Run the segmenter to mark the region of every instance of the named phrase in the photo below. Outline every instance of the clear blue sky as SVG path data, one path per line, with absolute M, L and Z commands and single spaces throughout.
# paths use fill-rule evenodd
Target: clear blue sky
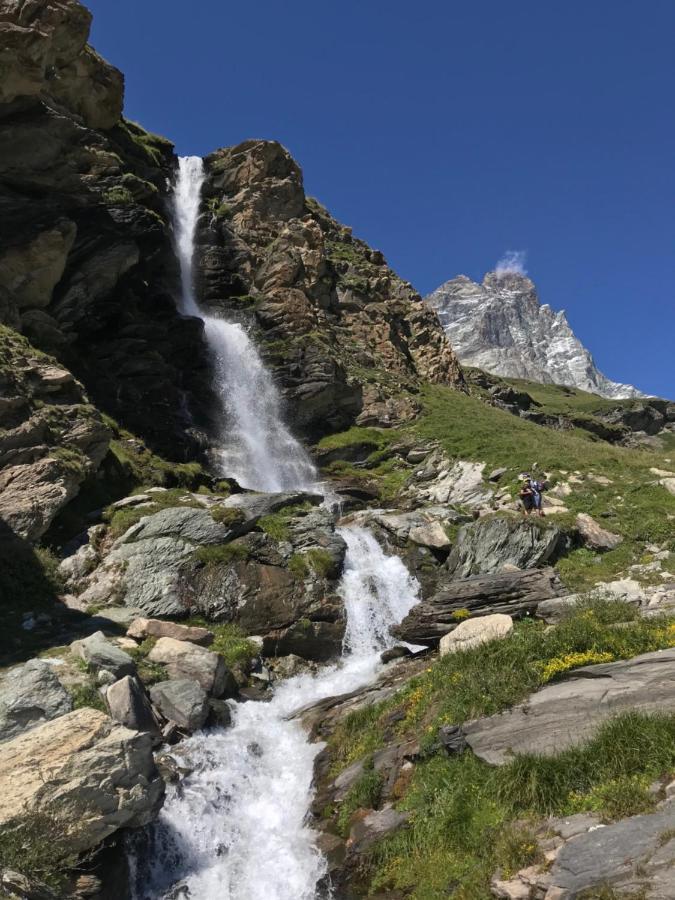
M 479 279 L 508 250 L 526 250 L 528 270 L 544 302 L 567 311 L 572 325 L 608 376 L 675 398 L 674 343 L 675 335 L 675 115 L 675 0 L 416 0 L 338 0 L 266 0 L 227 2 L 220 0 L 88 0 L 94 15 L 92 45 L 126 73 L 126 115 L 173 139 L 180 154 L 201 154 L 252 137 L 279 139 L 304 167 L 306 189 L 369 243 L 383 251 L 391 265 L 425 294 L 459 272 Z

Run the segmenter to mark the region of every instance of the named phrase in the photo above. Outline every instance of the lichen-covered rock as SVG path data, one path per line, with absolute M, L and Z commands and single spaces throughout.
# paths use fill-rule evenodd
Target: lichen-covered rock
M 132 730 L 144 732 L 158 733 L 158 725 L 153 715 L 151 706 L 142 685 L 136 677 L 132 677 L 127 675 L 110 685 L 106 691 L 105 698 L 111 718 L 116 722 Z
M 197 644 L 203 646 L 208 646 L 213 642 L 214 636 L 213 632 L 203 627 L 182 625 L 175 622 L 143 618 L 136 618 L 127 629 L 127 636 L 139 640 L 143 640 L 148 637 L 168 637 Z
M 104 713 L 84 707 L 41 725 L 0 745 L 0 828 L 20 822 L 30 811 L 55 813 L 63 823 L 75 851 L 83 851 L 94 847 L 121 827 L 140 827 L 155 819 L 164 797 L 164 784 L 155 767 L 150 736 L 132 731 L 114 723 Z
M 72 710 L 72 699 L 57 677 L 53 666 L 40 659 L 33 659 L 7 671 L 0 679 L 0 741 L 9 739 L 44 722 L 65 714 Z
M 608 550 L 615 549 L 623 540 L 622 536 L 613 533 L 602 528 L 589 514 L 579 513 L 576 518 L 575 524 L 584 544 L 588 547 L 595 550 Z

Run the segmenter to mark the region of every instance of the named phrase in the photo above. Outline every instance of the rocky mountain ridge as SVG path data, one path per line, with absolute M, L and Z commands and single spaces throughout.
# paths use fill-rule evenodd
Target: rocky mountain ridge
M 480 284 L 463 275 L 447 281 L 426 297 L 426 301 L 436 311 L 461 362 L 501 376 L 574 387 L 611 399 L 644 397 L 648 396 L 633 386 L 612 381 L 599 371 L 590 353 L 572 331 L 563 310 L 555 312 L 546 304 L 540 304 L 535 286 L 529 278 L 517 272 L 496 271 L 487 273 Z

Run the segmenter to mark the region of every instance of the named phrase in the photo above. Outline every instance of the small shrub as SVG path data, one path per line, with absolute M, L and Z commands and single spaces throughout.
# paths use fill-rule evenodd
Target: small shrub
M 202 546 L 196 549 L 193 554 L 194 558 L 206 566 L 229 565 L 237 561 L 242 561 L 247 559 L 249 555 L 248 547 L 244 544 L 234 542 L 224 545 Z
M 129 205 L 134 203 L 134 198 L 132 193 L 127 187 L 121 186 L 117 186 L 103 192 L 102 197 L 104 201 L 107 205 L 116 206 Z
M 522 868 L 542 863 L 544 859 L 543 853 L 540 848 L 534 828 L 522 823 L 514 823 L 506 826 L 498 833 L 495 843 L 495 861 L 501 872 L 502 878 L 510 879 Z
M 453 611 L 451 615 L 453 619 L 461 621 L 470 617 L 472 612 L 465 608 L 461 608 Z
M 219 505 L 211 507 L 210 513 L 214 521 L 229 527 L 234 527 L 243 523 L 245 519 L 244 513 L 239 508 L 230 508 Z
M 0 832 L 0 859 L 3 866 L 41 881 L 56 890 L 63 888 L 67 871 L 74 868 L 78 861 L 78 856 L 73 850 L 66 823 L 57 813 L 32 811 L 15 825 L 3 828 Z

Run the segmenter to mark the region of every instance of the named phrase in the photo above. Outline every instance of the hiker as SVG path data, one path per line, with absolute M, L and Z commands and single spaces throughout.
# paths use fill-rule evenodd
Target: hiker
M 530 478 L 530 485 L 533 492 L 534 502 L 534 508 L 538 517 L 544 517 L 543 504 L 543 492 L 547 489 L 546 477 L 543 473 L 540 479 L 534 479 Z
M 520 476 L 524 479 L 523 480 L 519 495 L 522 503 L 524 515 L 528 516 L 535 508 L 535 492 L 532 486 L 532 482 L 530 476 L 526 474 Z

